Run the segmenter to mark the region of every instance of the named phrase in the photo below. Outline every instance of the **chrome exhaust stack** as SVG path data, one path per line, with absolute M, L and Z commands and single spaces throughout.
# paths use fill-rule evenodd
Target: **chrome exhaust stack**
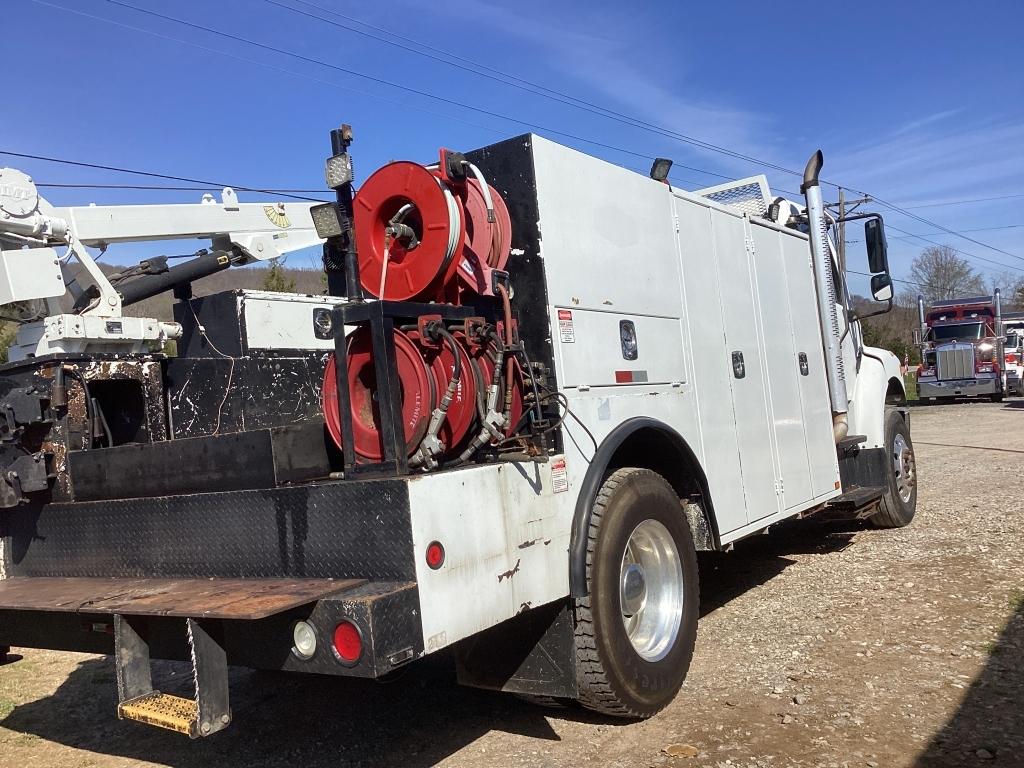
M 823 154 L 819 149 L 809 160 L 805 168 L 801 190 L 806 200 L 811 252 L 815 278 L 819 319 L 822 333 L 833 420 L 834 436 L 837 443 L 845 437 L 849 430 L 847 416 L 849 405 L 841 345 L 835 281 L 827 231 L 827 223 L 819 180 L 819 175 L 823 162 Z

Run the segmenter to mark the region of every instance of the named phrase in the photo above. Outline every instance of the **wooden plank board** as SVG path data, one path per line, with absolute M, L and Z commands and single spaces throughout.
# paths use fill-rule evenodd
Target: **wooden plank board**
M 18 577 L 0 581 L 0 610 L 21 610 L 248 620 L 261 619 L 365 583 L 358 579 L 219 579 Z

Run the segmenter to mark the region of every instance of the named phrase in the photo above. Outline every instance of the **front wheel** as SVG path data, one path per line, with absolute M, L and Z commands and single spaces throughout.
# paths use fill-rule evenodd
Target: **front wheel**
M 897 410 L 887 409 L 885 419 L 885 447 L 887 458 L 886 465 L 887 477 L 886 489 L 877 512 L 869 520 L 876 526 L 886 528 L 904 527 L 912 521 L 916 511 L 917 489 L 917 477 L 916 464 L 909 426 L 901 414 Z
M 575 602 L 576 667 L 580 702 L 588 708 L 605 714 L 633 718 L 650 717 L 673 700 L 686 676 L 695 643 L 699 605 L 697 560 L 691 532 L 678 496 L 666 480 L 651 470 L 625 467 L 612 473 L 603 484 L 594 503 L 588 532 L 587 573 L 588 596 Z

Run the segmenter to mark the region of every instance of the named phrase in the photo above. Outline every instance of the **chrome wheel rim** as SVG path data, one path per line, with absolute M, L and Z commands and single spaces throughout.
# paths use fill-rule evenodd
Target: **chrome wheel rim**
M 649 519 L 640 523 L 630 535 L 622 559 L 620 574 L 620 609 L 625 630 L 634 649 L 645 661 L 656 662 L 665 657 L 673 647 L 681 626 L 684 598 L 684 583 L 681 563 L 678 550 L 671 534 L 660 521 Z
M 894 439 L 893 448 L 893 462 L 896 487 L 899 496 L 904 503 L 909 502 L 913 492 L 916 481 L 916 470 L 912 449 L 902 434 L 897 434 Z

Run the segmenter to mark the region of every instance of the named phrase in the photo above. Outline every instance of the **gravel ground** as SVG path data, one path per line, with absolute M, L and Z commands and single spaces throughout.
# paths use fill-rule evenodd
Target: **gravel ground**
M 25 650 L 23 659 L 0 669 L 0 766 L 304 766 L 586 766 L 869 766 L 1024 766 L 1024 504 L 1024 400 L 1002 404 L 963 404 L 914 409 L 912 419 L 921 481 L 917 520 L 905 530 L 879 531 L 851 522 L 798 521 L 738 545 L 732 554 L 706 557 L 701 564 L 703 615 L 691 676 L 672 705 L 650 721 L 625 724 L 571 708 L 545 709 L 512 697 L 456 687 L 445 659 L 429 660 L 389 685 L 233 671 L 234 725 L 202 743 L 116 720 L 113 666 L 103 657 Z M 180 680 L 186 672 L 178 665 L 162 665 L 161 676 Z

